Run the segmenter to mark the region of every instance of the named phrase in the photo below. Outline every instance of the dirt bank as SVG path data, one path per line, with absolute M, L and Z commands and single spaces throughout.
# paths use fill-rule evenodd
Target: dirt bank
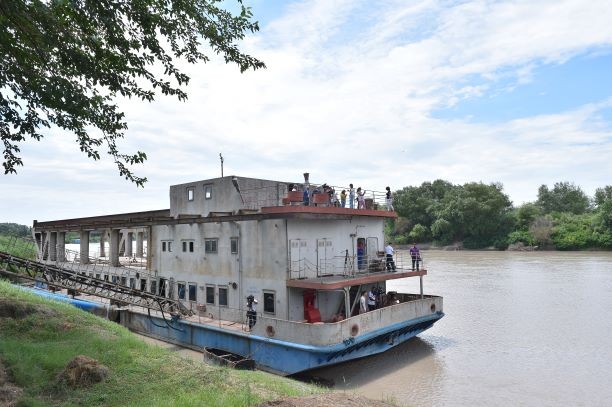
M 394 404 L 374 400 L 361 396 L 343 393 L 328 393 L 324 394 L 300 397 L 287 397 L 259 404 L 258 407 L 326 407 L 330 406 L 341 407 L 387 407 L 394 406 Z

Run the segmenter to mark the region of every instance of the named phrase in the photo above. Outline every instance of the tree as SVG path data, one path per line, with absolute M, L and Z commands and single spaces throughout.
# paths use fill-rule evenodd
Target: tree
M 525 203 L 519 207 L 516 213 L 517 225 L 516 225 L 519 230 L 527 231 L 533 222 L 541 213 L 540 207 L 533 203 Z
M 604 227 L 608 232 L 612 232 L 612 186 L 607 186 L 603 188 L 598 188 L 595 193 L 595 197 L 594 200 L 597 207 L 598 212 Z
M 581 214 L 586 212 L 590 206 L 590 201 L 587 195 L 583 192 L 581 188 L 569 182 L 557 182 L 551 191 L 545 184 L 539 187 L 537 205 L 541 208 L 544 214 L 548 214 L 554 212 L 567 212 L 575 214 Z
M 608 185 L 603 188 L 597 188 L 594 197 L 594 202 L 597 207 L 601 206 L 602 205 L 607 201 L 612 201 L 612 185 Z
M 541 216 L 535 219 L 531 225 L 529 231 L 539 245 L 545 247 L 549 246 L 552 243 L 551 236 L 553 229 L 553 223 L 552 218 L 548 215 L 544 215 L 546 216 Z
M 100 150 L 104 148 L 117 165 L 120 175 L 140 186 L 147 180 L 134 175 L 129 166 L 146 161 L 146 153 L 125 154 L 119 151 L 117 140 L 123 138 L 127 127 L 124 116 L 114 101 L 116 96 L 133 97 L 152 102 L 157 91 L 184 100 L 188 97 L 182 88 L 191 79 L 177 68 L 176 62 L 182 60 L 192 63 L 209 61 L 209 57 L 202 51 L 201 42 L 208 43 L 211 52 L 222 56 L 226 63 L 236 63 L 242 71 L 266 67 L 261 61 L 240 51 L 236 43 L 248 33 L 258 31 L 258 23 L 250 21 L 253 13 L 238 0 L 240 12 L 235 15 L 219 6 L 220 0 L 141 0 L 121 1 L 99 0 L 0 0 L 0 135 L 3 145 L 5 174 L 16 173 L 16 167 L 24 165 L 20 156 L 20 146 L 28 137 L 39 141 L 43 136 L 42 129 L 53 125 L 74 133 L 81 150 L 95 160 L 100 159 Z

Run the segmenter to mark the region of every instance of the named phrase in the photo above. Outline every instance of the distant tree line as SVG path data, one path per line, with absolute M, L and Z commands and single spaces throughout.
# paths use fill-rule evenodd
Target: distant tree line
M 31 236 L 31 227 L 14 223 L 0 223 L 0 235 L 9 236 L 27 237 Z
M 511 245 L 537 246 L 543 248 L 565 250 L 577 250 L 591 248 L 612 249 L 612 185 L 597 189 L 594 197 L 590 198 L 577 186 L 569 182 L 558 182 L 551 188 L 545 185 L 539 187 L 537 200 L 514 207 L 508 196 L 504 193 L 502 184 L 469 183 L 457 186 L 443 179 L 430 182 L 425 182 L 418 186 L 408 186 L 395 193 L 394 206 L 399 216 L 397 220 L 387 223 L 386 236 L 397 244 L 429 241 L 441 246 L 462 242 L 463 247 L 473 249 L 492 247 L 504 249 Z

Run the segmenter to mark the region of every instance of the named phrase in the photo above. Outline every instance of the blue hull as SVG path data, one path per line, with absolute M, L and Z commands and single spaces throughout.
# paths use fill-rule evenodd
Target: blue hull
M 107 305 L 95 302 L 73 298 L 64 294 L 54 293 L 41 288 L 30 288 L 21 286 L 17 286 L 27 291 L 45 298 L 68 303 L 73 305 L 76 307 L 91 313 L 102 316 L 107 316 L 109 310 Z
M 341 343 L 328 346 L 313 346 L 283 341 L 181 320 L 171 322 L 169 327 L 162 318 L 126 311 L 121 311 L 121 323 L 131 330 L 166 341 L 199 350 L 205 347 L 211 347 L 225 350 L 255 360 L 258 368 L 282 375 L 289 375 L 316 368 L 330 365 L 383 352 L 406 341 L 429 328 L 444 315 L 441 311 L 426 317 L 406 321 L 355 337 L 351 337 Z
M 119 311 L 121 324 L 133 331 L 162 340 L 198 350 L 208 347 L 225 350 L 254 360 L 260 369 L 283 375 L 289 375 L 316 368 L 335 364 L 383 352 L 408 340 L 429 328 L 438 320 L 445 314 L 439 311 L 426 317 L 418 318 L 391 325 L 366 334 L 348 338 L 341 343 L 327 346 L 315 346 L 289 342 L 216 327 L 183 320 L 165 322 L 161 317 L 151 316 L 126 310 Z M 86 311 L 103 316 L 108 315 L 109 310 L 106 305 L 90 301 L 75 299 L 68 296 L 39 289 L 31 289 L 23 288 L 40 296 L 69 303 Z

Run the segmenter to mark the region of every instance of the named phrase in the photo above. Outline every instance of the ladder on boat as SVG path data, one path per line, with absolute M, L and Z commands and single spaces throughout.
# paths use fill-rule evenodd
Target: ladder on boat
M 178 314 L 185 316 L 190 316 L 194 313 L 187 308 L 178 300 L 157 295 L 121 284 L 117 281 L 114 282 L 95 277 L 77 269 L 64 268 L 60 263 L 50 264 L 36 260 L 36 250 L 33 242 L 29 242 L 23 239 L 11 238 L 8 242 L 0 243 L 0 274 L 15 279 L 24 279 L 44 283 L 51 287 L 70 290 L 77 292 L 105 298 L 118 303 L 132 305 L 159 311 L 163 313 Z

